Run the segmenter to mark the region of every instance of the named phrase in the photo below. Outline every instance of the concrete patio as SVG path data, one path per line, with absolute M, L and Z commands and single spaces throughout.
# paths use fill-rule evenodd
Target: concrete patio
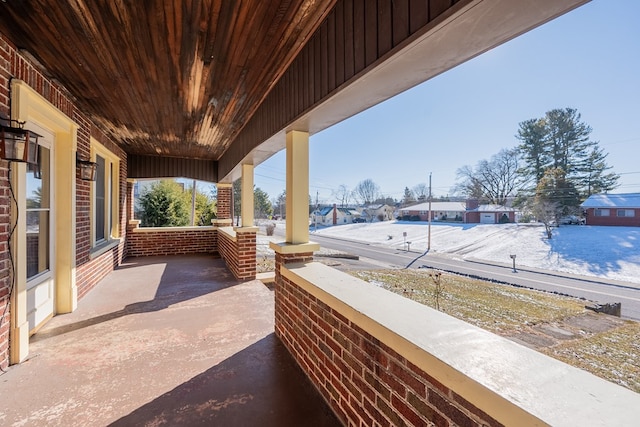
M 177 256 L 167 257 L 129 258 L 85 297 L 75 313 L 56 316 L 31 338 L 29 359 L 0 374 L 0 424 L 8 426 L 52 425 L 74 426 L 129 425 L 320 426 L 333 426 L 339 423 L 274 334 L 274 301 L 272 292 L 258 280 L 243 282 L 235 280 L 222 261 L 209 256 Z

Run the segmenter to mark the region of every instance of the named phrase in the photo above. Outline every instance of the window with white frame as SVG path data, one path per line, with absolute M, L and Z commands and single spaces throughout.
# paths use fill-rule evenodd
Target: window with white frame
M 596 217 L 605 217 L 610 216 L 610 210 L 608 209 L 595 209 L 595 211 L 594 213 Z
M 635 210 L 631 209 L 618 209 L 617 212 L 617 216 L 620 217 L 634 217 L 635 215 Z
M 119 236 L 118 223 L 118 211 L 119 207 L 118 203 L 119 189 L 119 158 L 114 154 L 92 138 L 91 143 L 91 157 L 92 161 L 97 163 L 96 175 L 96 179 L 92 186 L 91 205 L 92 211 L 91 234 L 92 248 L 107 242 Z

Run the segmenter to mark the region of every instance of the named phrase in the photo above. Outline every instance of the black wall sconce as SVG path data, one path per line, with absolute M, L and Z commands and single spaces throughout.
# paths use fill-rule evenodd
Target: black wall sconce
M 79 175 L 82 180 L 89 181 L 96 181 L 97 162 L 92 162 L 88 160 L 81 160 L 79 156 L 80 155 L 76 154 L 76 163 Z
M 0 118 L 0 158 L 11 161 L 24 162 L 34 165 L 38 163 L 38 138 L 42 136 L 23 128 L 25 122 Z M 18 127 L 11 126 L 12 123 L 18 124 Z

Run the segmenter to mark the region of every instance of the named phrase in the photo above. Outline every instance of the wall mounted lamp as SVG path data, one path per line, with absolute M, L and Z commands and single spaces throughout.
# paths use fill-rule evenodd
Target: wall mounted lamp
M 38 138 L 42 136 L 33 132 L 23 128 L 25 123 L 14 120 L 0 118 L 0 158 L 7 160 L 21 162 L 26 162 L 34 165 L 38 163 Z M 18 127 L 12 126 L 12 123 L 16 123 Z
M 92 162 L 88 160 L 84 160 L 80 159 L 79 155 L 76 153 L 76 163 L 79 174 L 79 176 L 82 180 L 89 181 L 96 181 L 97 162 Z

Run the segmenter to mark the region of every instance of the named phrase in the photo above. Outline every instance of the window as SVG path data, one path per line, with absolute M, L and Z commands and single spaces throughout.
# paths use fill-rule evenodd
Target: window
M 635 211 L 632 209 L 618 209 L 617 212 L 617 216 L 620 217 L 634 217 L 635 215 Z
M 49 270 L 50 266 L 49 252 L 50 248 L 50 213 L 51 209 L 50 148 L 40 145 L 39 150 L 39 166 L 27 165 L 27 181 L 26 218 L 27 228 L 26 232 L 27 248 L 27 280 Z
M 96 175 L 96 179 L 92 186 L 92 223 L 91 227 L 92 247 L 98 246 L 110 240 L 119 236 L 118 220 L 119 206 L 118 202 L 119 184 L 119 158 L 96 141 L 91 139 L 91 160 L 97 163 Z
M 608 209 L 595 209 L 595 216 L 600 217 L 610 216 L 610 210 Z

